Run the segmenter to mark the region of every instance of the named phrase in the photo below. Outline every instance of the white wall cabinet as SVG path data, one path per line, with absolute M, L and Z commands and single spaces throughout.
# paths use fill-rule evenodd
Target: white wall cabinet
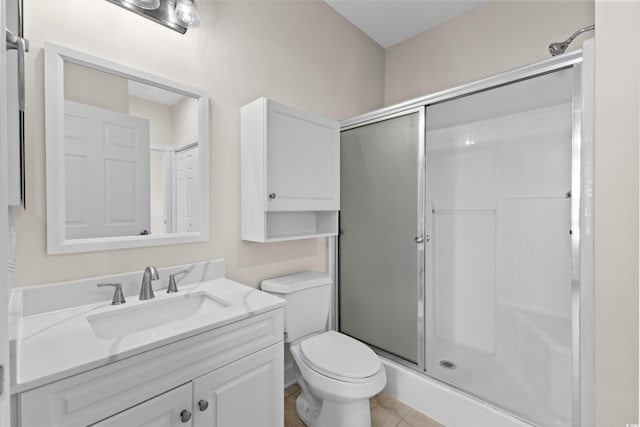
M 242 107 L 241 113 L 242 234 L 244 240 L 264 242 L 336 235 L 338 230 L 338 212 L 340 207 L 339 152 L 339 122 L 283 105 L 266 98 L 260 98 Z
M 131 426 L 229 427 L 242 426 L 281 427 L 284 423 L 284 378 L 283 309 L 279 308 L 130 357 L 20 393 L 16 399 L 17 422 L 12 423 L 18 427 L 95 425 L 100 427 Z

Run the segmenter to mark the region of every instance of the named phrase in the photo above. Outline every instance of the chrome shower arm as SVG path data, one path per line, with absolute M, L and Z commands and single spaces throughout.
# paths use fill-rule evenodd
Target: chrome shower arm
M 548 47 L 550 54 L 554 56 L 564 53 L 567 48 L 572 41 L 579 35 L 587 31 L 595 30 L 595 25 L 591 25 L 580 29 L 571 35 L 569 38 L 562 42 L 551 43 Z
M 585 27 L 578 30 L 571 35 L 566 41 L 567 43 L 571 43 L 576 37 L 583 33 L 588 31 L 595 30 L 595 25 L 592 25 Z

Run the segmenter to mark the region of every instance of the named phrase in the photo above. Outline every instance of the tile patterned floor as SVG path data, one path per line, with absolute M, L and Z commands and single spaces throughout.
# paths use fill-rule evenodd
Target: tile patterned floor
M 443 427 L 442 425 L 405 405 L 383 392 L 381 392 L 370 400 L 372 427 Z M 295 384 L 285 389 L 285 427 L 305 427 L 305 424 L 297 417 L 295 409 L 295 400 L 300 393 L 299 385 Z

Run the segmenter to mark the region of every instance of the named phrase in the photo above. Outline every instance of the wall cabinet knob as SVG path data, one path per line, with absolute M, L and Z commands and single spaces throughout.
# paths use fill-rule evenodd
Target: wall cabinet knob
M 185 409 L 186 410 L 182 410 L 180 414 L 181 421 L 184 423 L 188 422 L 191 418 L 192 414 L 191 412 Z
M 270 193 L 269 196 L 270 199 L 276 199 L 277 195 L 276 197 L 276 193 Z
M 198 401 L 198 407 L 200 411 L 204 411 L 208 408 L 209 404 L 208 401 L 202 400 L 202 399 Z

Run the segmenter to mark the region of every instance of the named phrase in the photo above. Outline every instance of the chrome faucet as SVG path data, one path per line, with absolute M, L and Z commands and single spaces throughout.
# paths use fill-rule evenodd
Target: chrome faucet
M 141 300 L 145 300 L 152 299 L 155 297 L 151 283 L 153 279 L 154 280 L 159 279 L 159 275 L 156 267 L 152 266 L 148 266 L 144 271 L 139 298 Z

